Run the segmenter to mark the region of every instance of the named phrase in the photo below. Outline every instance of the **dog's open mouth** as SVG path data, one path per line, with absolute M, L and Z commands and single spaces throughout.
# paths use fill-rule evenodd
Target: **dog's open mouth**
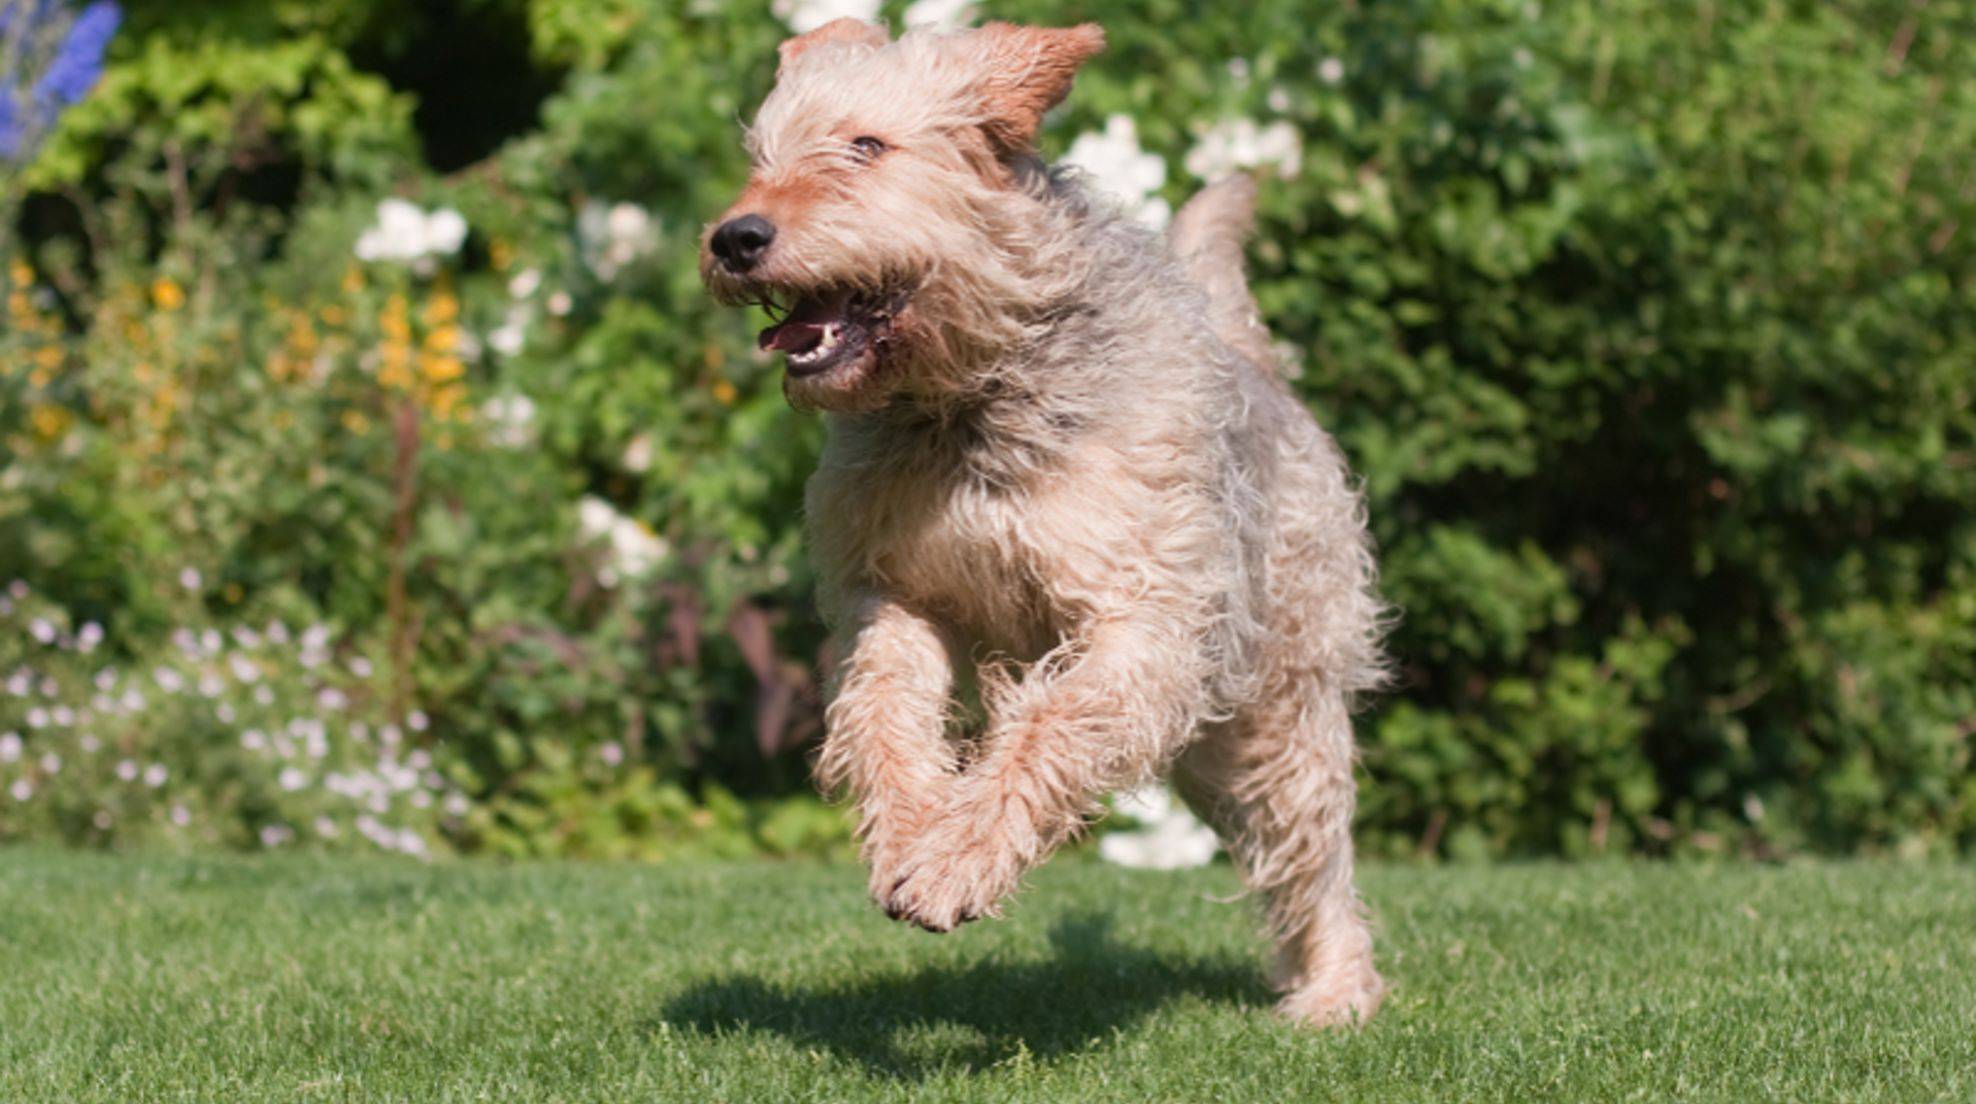
M 800 378 L 817 375 L 860 360 L 869 352 L 875 353 L 892 335 L 892 324 L 908 297 L 902 292 L 860 292 L 845 287 L 794 297 L 793 303 L 785 308 L 775 296 L 764 299 L 763 308 L 779 321 L 761 332 L 758 341 L 760 348 L 785 353 L 789 375 Z

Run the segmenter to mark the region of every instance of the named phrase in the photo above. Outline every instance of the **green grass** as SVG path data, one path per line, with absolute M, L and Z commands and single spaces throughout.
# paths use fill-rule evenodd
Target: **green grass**
M 851 868 L 759 863 L 662 867 L 439 865 L 298 858 L 131 858 L 0 850 L 0 1100 L 1119 1101 L 1976 1100 L 1976 869 L 1944 865 L 1378 867 L 1364 877 L 1382 931 L 1381 962 L 1396 987 L 1382 1016 L 1364 1033 L 1309 1033 L 1275 1021 L 1260 981 L 1260 946 L 1229 870 L 1135 874 L 1072 858 L 1044 868 L 1008 919 L 939 938 L 891 924 L 865 903 Z

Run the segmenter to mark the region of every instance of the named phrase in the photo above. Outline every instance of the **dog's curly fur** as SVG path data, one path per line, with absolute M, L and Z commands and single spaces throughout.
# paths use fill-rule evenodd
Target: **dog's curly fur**
M 939 932 L 995 911 L 1025 872 L 1083 826 L 1102 795 L 1170 771 L 1183 796 L 1223 835 L 1248 884 L 1266 897 L 1286 1014 L 1311 1023 L 1363 1022 L 1383 993 L 1353 877 L 1353 697 L 1381 681 L 1381 616 L 1361 499 L 1339 451 L 1283 383 L 1241 271 L 1255 188 L 1241 176 L 1209 186 L 1180 212 L 1164 241 L 1091 198 L 1072 174 L 1046 169 L 1032 152 L 1036 126 L 1104 39 L 1097 26 L 1048 29 L 995 24 L 955 34 L 911 33 L 895 41 L 870 24 L 843 19 L 783 44 L 778 82 L 747 135 L 755 170 L 736 204 L 709 228 L 702 274 L 722 301 L 782 304 L 871 336 L 823 370 L 786 377 L 791 402 L 828 411 L 829 441 L 806 503 L 825 615 L 845 640 L 818 767 L 822 784 L 855 800 L 872 894 L 891 915 Z M 773 243 L 743 266 L 712 246 L 716 228 L 751 213 L 774 226 Z M 832 304 L 879 302 L 870 315 L 831 315 Z M 972 695 L 986 715 L 971 734 L 962 719 Z

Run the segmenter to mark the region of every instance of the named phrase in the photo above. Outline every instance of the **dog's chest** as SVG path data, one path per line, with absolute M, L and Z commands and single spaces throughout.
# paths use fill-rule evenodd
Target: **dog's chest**
M 1040 553 L 1029 517 L 1034 505 L 1022 491 L 999 485 L 950 455 L 930 450 L 910 462 L 888 462 L 819 470 L 811 485 L 809 525 L 820 568 L 848 582 L 871 584 L 943 620 L 979 644 L 1022 658 L 1032 658 L 1051 646 L 1055 625 L 1035 567 Z

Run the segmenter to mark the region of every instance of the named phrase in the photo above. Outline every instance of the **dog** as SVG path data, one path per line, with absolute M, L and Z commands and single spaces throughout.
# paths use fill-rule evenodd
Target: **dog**
M 821 785 L 854 801 L 871 895 L 889 915 L 939 933 L 997 911 L 1025 873 L 1102 811 L 1101 796 L 1169 773 L 1182 797 L 1221 835 L 1247 884 L 1265 900 L 1284 1015 L 1317 1025 L 1364 1023 L 1384 993 L 1354 877 L 1354 699 L 1382 682 L 1382 613 L 1361 496 L 1340 452 L 1286 385 L 1244 277 L 1242 247 L 1254 217 L 1255 183 L 1240 175 L 1209 185 L 1177 213 L 1163 240 L 1092 196 L 1072 173 L 1045 167 L 1033 144 L 1044 113 L 1067 96 L 1078 68 L 1105 46 L 1098 25 L 1046 28 L 994 23 L 957 33 L 910 32 L 895 40 L 874 24 L 844 18 L 782 43 L 775 85 L 744 137 L 753 168 L 741 195 L 704 232 L 700 272 L 716 300 L 768 311 L 760 347 L 784 356 L 786 399 L 825 414 L 828 439 L 804 502 L 822 613 L 840 640 L 817 767 Z

